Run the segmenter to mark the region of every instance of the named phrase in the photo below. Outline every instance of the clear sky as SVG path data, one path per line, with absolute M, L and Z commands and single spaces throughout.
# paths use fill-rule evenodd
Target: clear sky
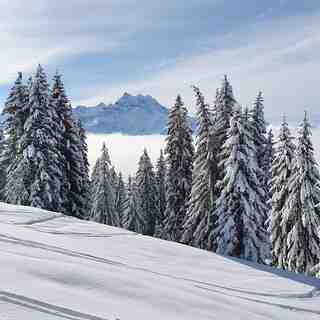
M 209 102 L 213 101 L 216 89 L 224 74 L 228 75 L 233 86 L 236 97 L 243 106 L 250 104 L 259 90 L 264 92 L 267 117 L 272 121 L 280 117 L 284 111 L 291 120 L 301 119 L 305 108 L 320 119 L 320 0 L 182 0 L 71 0 L 61 1 L 35 0 L 0 0 L 0 101 L 2 105 L 18 71 L 23 71 L 28 76 L 41 62 L 51 77 L 56 68 L 63 72 L 68 94 L 74 104 L 95 105 L 102 101 L 106 103 L 113 102 L 124 92 L 150 94 L 167 106 L 172 104 L 177 94 L 181 94 L 190 110 L 195 110 L 190 85 L 195 84 L 200 86 Z

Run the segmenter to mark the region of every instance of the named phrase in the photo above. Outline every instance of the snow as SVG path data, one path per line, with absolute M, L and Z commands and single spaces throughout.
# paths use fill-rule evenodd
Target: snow
M 0 320 L 22 319 L 39 320 L 63 319 L 82 320 L 149 319 L 156 320 L 185 319 L 183 320 L 205 319 L 319 319 L 320 313 L 320 281 L 314 278 L 283 272 L 275 269 L 221 256 L 215 254 L 179 244 L 139 235 L 125 230 L 67 217 L 60 214 L 32 208 L 13 206 L 0 203 Z

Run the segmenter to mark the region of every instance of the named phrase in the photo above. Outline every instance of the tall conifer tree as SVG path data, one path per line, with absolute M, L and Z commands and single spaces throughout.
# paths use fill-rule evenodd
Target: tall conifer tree
M 128 230 L 142 234 L 144 230 L 144 220 L 141 214 L 140 206 L 140 197 L 138 192 L 138 188 L 134 180 L 130 177 L 129 176 L 128 185 L 128 205 L 125 212 L 123 221 L 122 226 Z
M 144 151 L 140 159 L 139 163 L 139 167 L 136 176 L 136 181 L 138 193 L 140 198 L 139 200 L 140 208 L 140 214 L 143 220 L 143 234 L 151 236 L 155 234 L 157 224 L 159 220 L 159 210 L 157 200 L 157 188 L 156 179 L 152 164 L 146 149 Z
M 111 184 L 110 166 L 111 166 L 110 158 L 105 144 L 103 142 L 102 153 L 96 163 L 95 168 L 94 178 L 92 182 L 92 190 L 91 205 L 90 216 L 91 220 L 104 224 L 114 226 L 118 226 L 119 222 L 117 214 L 115 208 L 114 191 Z
M 320 176 L 317 163 L 314 157 L 314 151 L 311 139 L 311 129 L 306 114 L 298 134 L 298 140 L 296 152 L 292 166 L 292 173 L 289 179 L 289 183 L 288 188 L 289 194 L 283 214 L 282 225 L 287 225 L 290 229 L 286 235 L 285 242 L 287 246 L 285 251 L 286 255 L 286 266 L 289 271 L 307 273 L 320 261 L 320 237 L 319 233 L 320 223 Z
M 192 139 L 192 132 L 189 126 L 187 115 L 187 109 L 185 108 L 180 96 L 178 96 L 174 105 L 169 112 L 168 129 L 165 152 L 167 156 L 168 171 L 167 176 L 167 202 L 165 214 L 166 219 L 164 224 L 164 228 L 162 234 L 162 238 L 174 241 L 180 241 L 183 229 L 183 223 L 186 217 L 187 206 L 190 196 L 192 181 L 192 177 L 194 150 Z
M 157 162 L 156 169 L 157 192 L 157 197 L 159 212 L 159 223 L 157 227 L 157 234 L 160 235 L 162 231 L 165 218 L 166 200 L 166 164 L 164 156 L 162 149 L 160 151 L 160 156 Z
M 119 226 L 122 227 L 122 221 L 123 223 L 125 213 L 128 205 L 127 192 L 122 176 L 121 171 L 118 176 L 118 183 L 116 187 L 115 194 L 115 209 L 117 213 L 118 216 Z
M 210 135 L 212 127 L 208 105 L 205 103 L 203 95 L 197 87 L 193 87 L 196 95 L 198 108 L 197 115 L 197 128 L 196 149 L 193 173 L 193 177 L 191 193 L 191 197 L 183 232 L 181 242 L 205 249 L 209 248 L 208 236 L 209 236 L 213 223 L 212 216 L 213 205 L 211 195 L 210 184 L 211 166 L 210 162 L 212 158 L 210 146 Z
M 243 114 L 241 110 L 237 110 L 232 117 L 226 140 L 223 146 L 222 151 L 221 158 L 226 160 L 219 165 L 224 171 L 224 178 L 220 183 L 221 193 L 216 203 L 215 216 L 217 217 L 216 226 L 213 232 L 216 240 L 216 251 L 221 254 L 229 255 L 263 263 L 268 256 L 268 244 L 267 233 L 264 227 L 263 213 L 266 208 L 264 201 L 264 191 L 257 177 L 257 173 L 259 169 L 256 158 L 256 153 L 247 114 Z
M 81 158 L 80 157 L 81 164 L 80 162 L 81 178 L 82 178 L 81 185 L 81 192 L 80 197 L 81 195 L 80 218 L 84 219 L 89 218 L 89 213 L 90 207 L 89 203 L 90 193 L 90 188 L 89 169 L 88 152 L 88 148 L 86 140 L 86 133 L 84 129 L 80 120 L 78 120 L 77 125 L 80 145 L 79 146 Z
M 226 75 L 225 74 L 221 88 L 217 92 L 215 104 L 213 111 L 213 117 L 214 119 L 212 137 L 212 146 L 214 154 L 222 155 L 221 150 L 223 145 L 227 138 L 227 133 L 230 126 L 230 120 L 234 110 L 236 103 L 233 92 L 233 89 Z M 217 174 L 216 180 L 220 180 L 223 179 L 221 169 Z M 217 158 L 217 161 L 219 162 L 223 159 Z
M 23 84 L 22 77 L 22 73 L 19 73 L 6 101 L 2 113 L 6 118 L 4 125 L 6 138 L 3 142 L 3 150 L 0 161 L 0 165 L 4 173 L 1 188 L 1 198 L 10 203 L 16 203 L 13 197 L 5 191 L 5 187 L 8 190 L 16 178 L 12 176 L 17 164 L 17 156 L 20 151 L 19 146 L 19 142 L 24 130 L 24 126 L 28 113 L 29 88 Z M 7 187 L 6 184 L 6 179 L 8 178 Z
M 289 193 L 289 187 L 288 182 L 292 172 L 292 161 L 294 157 L 295 147 L 293 142 L 294 138 L 292 137 L 287 123 L 284 118 L 281 126 L 274 158 L 272 165 L 272 171 L 271 189 L 272 199 L 271 204 L 272 208 L 269 223 L 269 229 L 271 241 L 272 257 L 272 262 L 274 266 L 284 269 L 286 268 L 286 263 L 287 249 L 286 238 L 288 233 L 291 228 L 290 221 L 286 221 L 289 223 L 283 223 L 283 216 L 285 205 L 287 201 Z

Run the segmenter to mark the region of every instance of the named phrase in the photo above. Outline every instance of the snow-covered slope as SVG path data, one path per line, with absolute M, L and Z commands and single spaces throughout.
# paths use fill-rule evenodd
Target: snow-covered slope
M 166 130 L 166 126 L 168 118 L 168 109 L 163 106 L 155 99 L 149 95 L 132 95 L 125 93 L 116 103 L 108 105 L 101 103 L 94 107 L 78 106 L 73 111 L 75 116 L 82 121 L 84 128 L 88 131 L 94 133 L 121 133 L 131 135 L 164 134 Z M 195 126 L 195 120 L 190 118 L 193 129 Z
M 75 219 L 59 214 L 36 209 L 0 204 L 0 320 L 49 320 L 53 319 L 98 320 L 114 319 L 127 320 L 137 319 L 160 320 L 181 319 L 185 320 L 206 319 L 291 319 L 320 319 L 320 309 L 319 280 L 282 272 L 269 268 L 255 265 L 178 244 L 142 236 L 124 230 Z

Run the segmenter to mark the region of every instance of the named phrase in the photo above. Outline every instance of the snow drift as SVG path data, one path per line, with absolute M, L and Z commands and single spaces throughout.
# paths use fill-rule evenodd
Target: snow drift
M 320 281 L 316 279 L 288 273 L 263 266 L 256 265 L 178 244 L 143 236 L 120 229 L 74 219 L 60 214 L 32 208 L 0 204 L 0 320 L 25 319 L 40 320 L 63 319 L 81 320 L 138 319 L 166 320 L 175 319 L 282 319 L 320 319 Z

